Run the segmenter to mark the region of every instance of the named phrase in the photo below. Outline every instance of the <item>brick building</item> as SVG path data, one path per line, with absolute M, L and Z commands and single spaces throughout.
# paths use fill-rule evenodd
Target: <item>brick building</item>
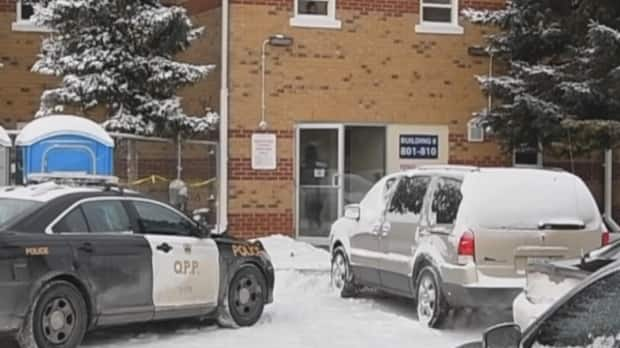
M 470 25 L 457 15 L 462 7 L 494 8 L 504 7 L 504 0 L 464 1 L 436 0 L 432 1 L 402 0 L 369 1 L 359 0 L 230 0 L 230 179 L 229 221 L 232 230 L 249 237 L 275 232 L 294 235 L 321 242 L 328 233 L 329 225 L 341 212 L 343 204 L 356 202 L 376 179 L 388 172 L 426 163 L 493 165 L 510 165 L 512 160 L 500 152 L 493 141 L 468 138 L 468 126 L 472 113 L 483 108 L 486 102 L 473 75 L 488 73 L 489 58 L 469 55 L 470 47 L 482 45 L 486 28 Z M 295 41 L 290 47 L 266 46 L 265 83 L 267 132 L 277 134 L 277 170 L 253 170 L 251 163 L 251 135 L 257 131 L 261 116 L 261 45 L 270 35 L 284 33 Z M 413 148 L 400 145 L 401 141 L 437 141 L 437 146 L 425 149 L 430 153 L 400 153 Z M 423 147 L 414 147 L 414 151 L 426 151 Z
M 387 173 L 424 164 L 512 165 L 514 158 L 501 153 L 495 142 L 469 123 L 472 113 L 483 108 L 487 102 L 473 76 L 488 73 L 489 59 L 470 48 L 482 45 L 487 28 L 470 25 L 457 14 L 465 7 L 496 9 L 505 6 L 504 0 L 229 0 L 228 83 L 229 150 L 228 213 L 229 231 L 239 236 L 250 237 L 279 233 L 305 238 L 320 243 L 325 241 L 330 223 L 340 214 L 345 204 L 357 202 L 376 179 Z M 17 0 L 0 0 L 0 58 L 5 67 L 0 72 L 0 121 L 7 129 L 29 120 L 38 106 L 41 90 L 54 84 L 54 80 L 28 72 L 38 51 L 42 33 L 27 21 L 28 10 Z M 220 65 L 222 17 L 222 0 L 170 0 L 188 8 L 196 24 L 207 27 L 207 34 L 180 58 L 194 62 Z M 199 112 L 206 104 L 218 108 L 221 85 L 218 77 L 211 77 L 201 84 L 183 91 L 185 107 L 191 112 Z M 576 163 L 598 197 L 602 192 L 602 173 L 599 162 Z M 270 162 L 271 138 L 259 138 L 263 157 L 252 164 L 252 139 L 255 134 L 276 135 L 275 164 Z M 262 91 L 265 95 L 265 128 L 260 128 Z M 265 84 L 262 90 L 262 51 L 265 47 Z M 268 41 L 274 34 L 282 34 L 293 40 Z

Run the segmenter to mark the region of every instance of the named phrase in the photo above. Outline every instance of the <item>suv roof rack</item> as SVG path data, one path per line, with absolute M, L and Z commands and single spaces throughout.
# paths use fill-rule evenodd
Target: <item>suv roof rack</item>
M 480 167 L 473 166 L 459 165 L 424 165 L 417 167 L 414 169 L 427 170 L 443 170 L 464 171 L 479 171 Z
M 44 173 L 30 174 L 27 179 L 28 183 L 33 183 L 37 184 L 49 182 L 53 182 L 57 184 L 62 184 L 72 186 L 83 185 L 87 186 L 92 185 L 101 185 L 108 189 L 113 186 L 119 187 L 119 181 L 118 177 L 112 176 L 94 175 L 81 173 L 61 172 L 55 172 L 53 173 Z

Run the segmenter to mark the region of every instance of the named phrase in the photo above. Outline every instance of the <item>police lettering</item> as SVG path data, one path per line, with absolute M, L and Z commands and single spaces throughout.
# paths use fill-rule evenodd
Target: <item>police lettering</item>
M 179 260 L 174 262 L 174 270 L 176 274 L 187 275 L 198 275 L 199 263 L 198 261 L 183 260 Z
M 25 255 L 28 256 L 40 256 L 49 255 L 49 251 L 48 247 L 34 247 L 32 248 L 26 248 L 25 251 Z
M 234 256 L 239 256 L 243 257 L 252 256 L 258 256 L 262 249 L 260 246 L 255 244 L 256 245 L 234 245 L 233 244 L 232 249 Z

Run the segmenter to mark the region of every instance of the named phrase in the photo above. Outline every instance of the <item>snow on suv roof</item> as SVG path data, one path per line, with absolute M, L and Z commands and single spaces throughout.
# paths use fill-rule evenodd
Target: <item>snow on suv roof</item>
M 31 145 L 44 138 L 60 134 L 75 134 L 80 135 L 97 140 L 107 146 L 114 147 L 114 141 L 106 131 L 98 124 L 86 118 L 82 117 L 66 115 L 55 115 L 38 118 L 31 122 L 23 128 L 17 137 L 15 142 L 17 146 L 26 146 Z
M 101 191 L 101 188 L 91 187 L 74 187 L 63 185 L 61 185 L 51 182 L 26 186 L 20 186 L 4 187 L 0 188 L 0 199 L 5 198 L 31 200 L 41 202 L 47 202 L 67 194 L 86 192 L 96 192 Z

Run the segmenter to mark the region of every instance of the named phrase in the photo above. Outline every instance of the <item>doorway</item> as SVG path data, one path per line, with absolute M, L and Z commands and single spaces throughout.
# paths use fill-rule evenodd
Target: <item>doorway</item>
M 386 126 L 371 126 L 332 124 L 304 124 L 298 126 L 296 130 L 296 231 L 297 237 L 317 245 L 327 244 L 331 226 L 343 213 L 345 205 L 359 203 L 375 182 L 385 175 L 386 159 Z

